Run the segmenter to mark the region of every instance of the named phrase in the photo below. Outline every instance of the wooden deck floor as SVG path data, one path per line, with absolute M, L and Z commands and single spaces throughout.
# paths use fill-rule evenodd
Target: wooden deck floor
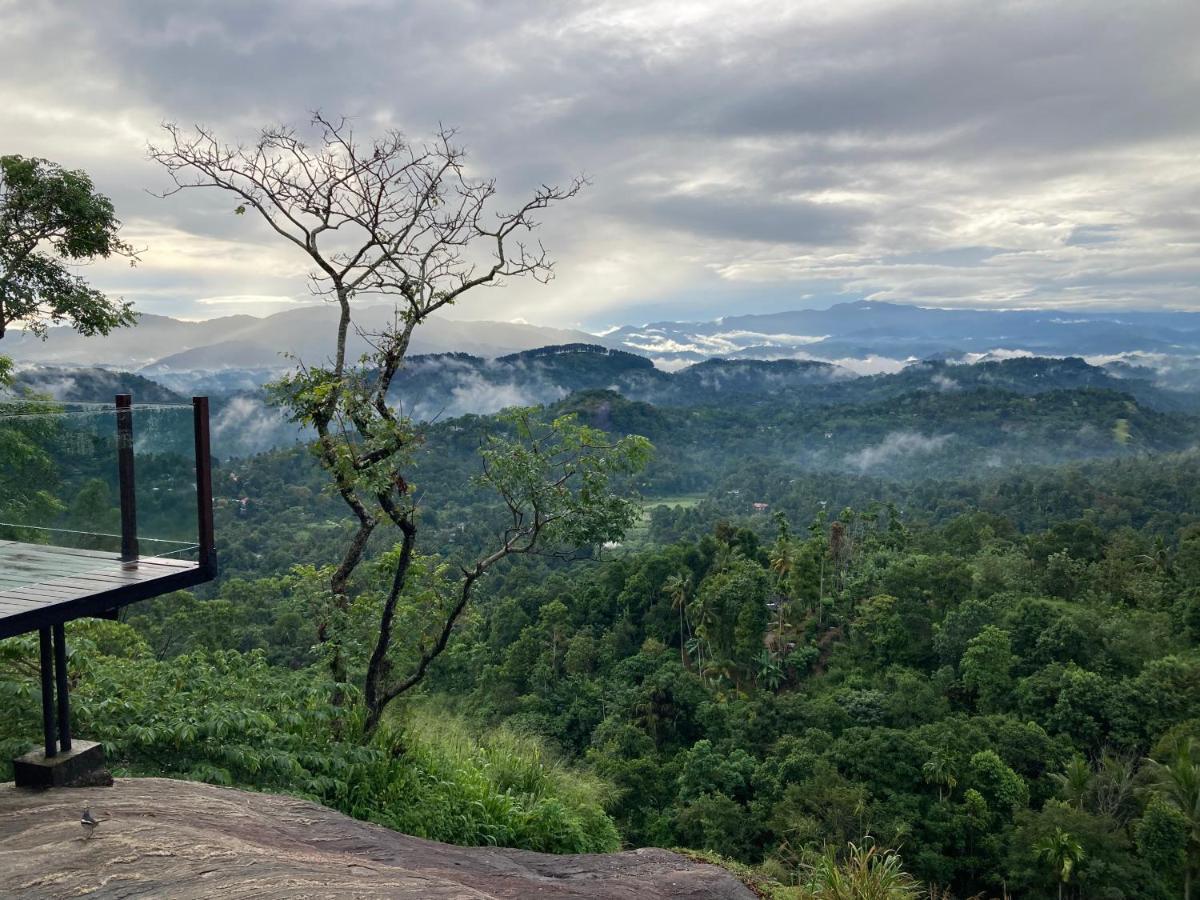
M 196 562 L 163 558 L 141 558 L 136 569 L 124 569 L 117 554 L 0 540 L 0 638 L 84 616 L 95 615 L 112 608 L 197 584 L 207 579 Z

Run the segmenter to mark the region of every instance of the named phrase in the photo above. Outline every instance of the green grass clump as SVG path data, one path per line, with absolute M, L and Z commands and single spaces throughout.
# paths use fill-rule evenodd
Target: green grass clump
M 405 760 L 416 780 L 412 787 L 418 802 L 396 812 L 392 827 L 437 840 L 459 844 L 513 846 L 548 852 L 609 852 L 619 848 L 619 836 L 602 803 L 607 789 L 596 777 L 570 770 L 549 758 L 539 740 L 502 728 L 474 734 L 464 721 L 432 709 L 411 710 L 392 731 L 392 739 L 403 742 Z

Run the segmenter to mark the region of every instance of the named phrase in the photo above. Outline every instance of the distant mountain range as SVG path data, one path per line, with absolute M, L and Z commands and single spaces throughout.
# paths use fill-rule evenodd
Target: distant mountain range
M 394 382 L 392 398 L 416 418 L 426 420 L 495 411 L 506 406 L 549 404 L 575 393 L 602 390 L 660 407 L 706 407 L 771 403 L 786 396 L 789 404 L 808 407 L 883 403 L 910 394 L 947 394 L 977 391 L 1004 391 L 1022 395 L 1075 390 L 1101 390 L 1127 394 L 1153 409 L 1172 412 L 1200 410 L 1197 395 L 1159 387 L 1150 373 L 1126 367 L 1116 370 L 1092 365 L 1079 358 L 1017 358 L 965 364 L 935 359 L 914 363 L 895 373 L 859 377 L 845 368 L 830 363 L 807 360 L 708 359 L 668 373 L 639 356 L 594 345 L 575 345 L 542 348 L 491 360 L 460 354 L 415 357 Z
M 692 361 L 713 356 L 767 358 L 791 357 L 798 353 L 824 359 L 857 358 L 878 355 L 900 360 L 967 353 L 984 353 L 1000 349 L 1028 351 L 1034 355 L 1083 356 L 1140 353 L 1194 355 L 1200 353 L 1200 312 L 1124 312 L 1116 313 L 1019 310 L 990 311 L 922 308 L 918 306 L 861 301 L 821 309 L 725 317 L 708 323 L 657 322 L 638 327 L 625 326 L 604 334 L 607 342 L 660 359 Z
M 136 327 L 118 330 L 102 338 L 85 338 L 66 327 L 52 328 L 44 342 L 32 335 L 10 332 L 0 344 L 0 351 L 17 361 L 65 366 L 105 366 L 138 371 L 149 376 L 180 372 L 281 369 L 290 366 L 288 354 L 313 364 L 331 355 L 336 309 L 331 306 L 309 306 L 286 311 L 261 318 L 246 315 L 228 316 L 193 323 L 163 316 L 142 314 Z M 467 322 L 432 317 L 415 332 L 412 351 L 418 354 L 461 352 L 492 358 L 546 345 L 598 340 L 583 331 L 501 322 Z M 380 331 L 392 321 L 394 311 L 388 305 L 355 310 L 356 323 L 366 331 Z M 355 359 L 368 349 L 367 341 L 357 333 L 350 338 L 348 352 Z
M 646 357 L 593 344 L 575 344 L 545 347 L 489 360 L 462 353 L 413 357 L 393 383 L 392 398 L 416 418 L 426 420 L 475 413 L 490 413 L 507 406 L 549 404 L 578 391 L 609 390 L 631 399 L 660 405 L 685 406 L 712 403 L 735 398 L 760 397 L 773 391 L 828 384 L 853 377 L 851 372 L 827 363 L 803 360 L 706 360 L 672 373 L 658 368 Z
M 654 362 L 656 370 L 643 366 L 613 386 L 636 395 L 639 383 L 653 384 L 657 375 L 709 359 L 818 361 L 838 365 L 840 375 L 894 372 L 913 361 L 939 359 L 970 362 L 1019 356 L 1081 357 L 1119 374 L 1156 381 L 1160 386 L 1194 390 L 1200 387 L 1200 312 L 1099 312 L 951 310 L 862 301 L 822 309 L 725 317 L 711 322 L 662 322 L 618 328 L 602 334 L 516 323 L 431 319 L 415 332 L 413 355 L 464 354 L 484 360 L 502 358 L 544 346 L 587 344 L 623 351 Z M 314 305 L 259 318 L 243 315 L 191 322 L 144 314 L 137 327 L 99 338 L 83 338 L 66 328 L 52 329 L 47 341 L 10 332 L 0 349 L 21 363 L 72 367 L 93 366 L 135 371 L 179 392 L 247 390 L 257 387 L 273 372 L 291 365 L 289 355 L 311 363 L 329 357 L 334 307 Z M 358 309 L 357 320 L 368 332 L 383 329 L 394 314 L 389 306 Z M 353 357 L 367 350 L 366 340 L 355 334 L 348 349 Z
M 880 421 L 888 420 L 888 410 L 943 409 L 951 416 L 991 408 L 1002 424 L 1026 408 L 1012 398 L 1053 395 L 1056 403 L 1120 409 L 1121 397 L 1145 410 L 1167 415 L 1184 414 L 1180 439 L 1190 440 L 1200 403 L 1197 393 L 1165 389 L 1150 373 L 1131 367 L 1098 367 L 1077 358 L 1017 358 L 968 364 L 936 359 L 916 362 L 895 373 L 861 376 L 831 363 L 807 360 L 708 359 L 674 371 L 663 371 L 645 357 L 596 345 L 574 344 L 545 347 L 490 359 L 459 353 L 414 356 L 393 382 L 390 401 L 416 420 L 434 422 L 474 414 L 490 414 L 507 407 L 591 403 L 607 409 L 630 409 L 645 429 L 652 426 L 658 411 L 677 410 L 676 417 L 703 430 L 703 422 L 724 421 L 730 416 L 760 424 L 786 409 L 810 432 L 814 421 L 836 420 L 838 410 L 874 408 Z M 170 386 L 187 378 L 186 372 L 152 378 L 105 369 L 26 365 L 17 373 L 17 388 L 72 401 L 110 401 L 114 393 L 131 392 L 143 402 L 177 402 L 193 390 L 212 395 L 214 440 L 224 456 L 241 456 L 300 440 L 304 434 L 278 410 L 269 406 L 259 386 L 221 385 L 222 373 L 203 375 L 209 386 L 185 385 L 175 394 Z

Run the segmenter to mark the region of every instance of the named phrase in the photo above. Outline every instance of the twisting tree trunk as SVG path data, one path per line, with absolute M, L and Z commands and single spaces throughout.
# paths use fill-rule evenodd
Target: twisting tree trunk
M 338 304 L 332 354 L 324 364 L 305 364 L 273 386 L 274 396 L 297 421 L 316 430 L 315 450 L 355 524 L 328 583 L 334 616 L 347 611 L 373 540 L 386 531 L 399 546 L 363 683 L 368 733 L 377 727 L 387 703 L 419 684 L 433 661 L 442 653 L 479 580 L 492 565 L 512 554 L 533 552 L 550 527 L 587 541 L 622 531 L 627 512 L 619 503 L 605 521 L 593 509 L 607 498 L 570 488 L 581 480 L 636 462 L 647 450 L 638 442 L 614 445 L 589 429 L 556 422 L 559 450 L 536 461 L 540 484 L 493 461 L 492 483 L 512 515 L 496 549 L 462 569 L 454 599 L 416 642 L 414 664 L 402 678 L 391 678 L 396 616 L 417 553 L 418 509 L 405 475 L 418 434 L 416 425 L 389 405 L 389 390 L 406 357 L 414 328 L 473 289 L 519 276 L 547 282 L 553 267 L 540 243 L 525 244 L 537 212 L 577 194 L 585 183 L 579 178 L 564 188 L 543 185 L 511 212 L 494 212 L 495 182 L 467 177 L 464 151 L 454 144 L 454 132 L 443 128 L 427 144 L 413 144 L 395 130 L 363 144 L 357 141 L 349 122 L 314 115 L 315 141 L 311 147 L 291 128 L 267 128 L 252 145 L 223 145 L 204 127 L 188 133 L 169 123 L 166 143 L 149 151 L 175 182 L 163 197 L 194 188 L 215 188 L 235 196 L 239 215 L 251 209 L 280 237 L 309 258 L 313 290 Z M 363 294 L 389 296 L 396 302 L 392 323 L 380 332 L 364 332 L 354 321 L 352 300 Z M 348 682 L 346 658 L 331 620 L 318 623 L 318 639 L 328 645 L 331 671 L 338 686 Z M 357 333 L 371 349 L 361 366 L 350 364 L 348 342 Z M 515 421 L 527 440 L 534 440 L 534 427 Z M 571 530 L 569 524 L 586 519 L 590 524 Z M 501 442 L 510 453 L 520 453 L 518 446 Z

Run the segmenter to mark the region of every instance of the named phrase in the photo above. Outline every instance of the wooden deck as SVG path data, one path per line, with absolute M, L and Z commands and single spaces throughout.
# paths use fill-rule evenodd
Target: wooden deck
M 125 569 L 117 554 L 0 540 L 0 639 L 82 617 L 99 615 L 129 603 L 193 586 L 211 578 L 197 562 L 154 557 L 138 559 L 137 568 Z

